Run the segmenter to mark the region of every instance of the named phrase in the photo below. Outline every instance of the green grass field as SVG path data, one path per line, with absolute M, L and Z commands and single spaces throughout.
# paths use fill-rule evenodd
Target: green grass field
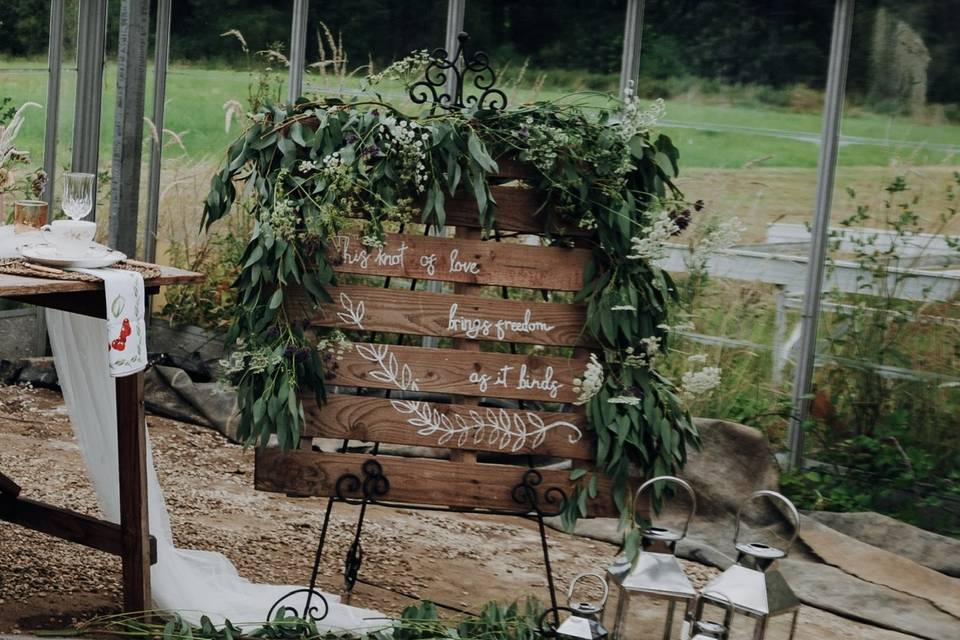
M 819 112 L 801 113 L 781 109 L 732 106 L 676 98 L 667 102 L 667 120 L 680 124 L 777 130 L 780 137 L 745 131 L 714 131 L 666 126 L 665 130 L 674 137 L 682 153 L 682 164 L 688 168 L 721 168 L 725 169 L 786 167 L 815 168 L 818 148 L 816 142 L 786 138 L 791 132 L 816 135 L 822 122 Z M 172 66 L 168 78 L 166 128 L 180 135 L 186 151 L 171 147 L 168 158 L 195 162 L 217 158 L 232 137 L 224 129 L 224 103 L 232 98 L 244 103 L 252 76 L 246 71 Z M 892 117 L 850 110 L 843 121 L 844 135 L 896 141 L 886 145 L 844 144 L 839 159 L 841 166 L 888 166 L 892 161 L 918 166 L 957 164 L 956 152 L 904 146 L 899 142 L 960 144 L 960 125 L 928 125 L 903 117 Z M 11 96 L 15 102 L 33 101 L 42 104 L 46 101 L 46 71 L 42 63 L 3 59 L 0 63 L 0 96 Z M 75 72 L 64 70 L 59 130 L 61 160 L 68 149 L 72 131 Z M 100 158 L 109 158 L 115 95 L 115 65 L 106 68 Z M 32 109 L 17 144 L 37 156 L 41 151 L 45 114 L 39 109 Z M 562 92 L 551 88 L 535 94 L 528 88 L 512 88 L 511 102 L 562 98 Z M 335 95 L 339 89 L 332 81 L 315 78 L 307 83 L 321 95 Z M 353 77 L 344 84 L 347 91 L 358 91 L 361 81 Z M 587 95 L 577 98 L 585 103 L 598 102 L 600 98 Z M 399 86 L 386 86 L 386 94 L 399 95 Z

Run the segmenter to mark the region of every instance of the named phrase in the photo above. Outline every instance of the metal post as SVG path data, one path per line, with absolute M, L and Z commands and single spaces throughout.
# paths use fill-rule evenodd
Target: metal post
M 449 0 L 445 36 L 445 48 L 449 56 L 454 56 L 459 45 L 458 38 L 464 27 L 466 0 Z M 456 84 L 457 80 L 456 74 L 450 73 L 443 91 L 449 96 L 456 95 L 457 88 Z M 422 346 L 429 348 L 436 348 L 440 342 L 436 336 L 424 336 L 421 341 Z M 426 290 L 432 292 L 442 292 L 444 284 L 440 281 L 428 281 L 426 285 Z M 446 228 L 431 228 L 431 235 L 446 236 Z
M 839 142 L 839 135 L 848 65 L 854 5 L 854 0 L 837 0 L 834 15 L 818 167 L 816 198 L 805 292 L 801 323 L 801 335 L 793 391 L 793 409 L 788 434 L 788 469 L 799 469 L 803 463 L 803 424 L 807 418 L 815 358 L 816 339 L 828 236 L 828 230 Z
M 98 173 L 101 110 L 103 90 L 103 72 L 108 0 L 85 0 L 78 4 L 77 75 L 71 170 L 77 172 Z M 95 221 L 96 199 L 94 205 L 86 219 Z M 96 196 L 96 184 L 93 191 Z
M 64 0 L 51 0 L 49 22 L 48 51 L 48 81 L 45 120 L 43 166 L 47 179 L 42 196 L 48 205 L 48 217 L 52 220 L 54 212 L 54 201 L 56 173 L 56 152 L 58 136 L 58 119 L 61 75 L 64 13 Z M 39 357 L 46 355 L 47 343 L 45 311 L 39 306 L 35 311 L 34 354 Z
M 645 0 L 628 0 L 627 5 L 625 20 L 619 91 L 620 98 L 626 97 L 626 93 L 631 84 L 637 82 L 639 75 L 639 70 Z
M 48 203 L 50 213 L 54 211 L 54 202 L 56 171 L 56 156 L 58 132 L 58 120 L 61 74 L 64 13 L 64 0 L 51 0 L 50 11 L 48 53 L 48 79 L 44 147 L 43 167 L 47 177 L 47 181 L 42 198 Z
M 302 94 L 303 77 L 305 65 L 305 57 L 309 4 L 308 0 L 293 0 L 293 14 L 291 28 L 291 40 L 289 62 L 288 100 L 292 105 Z
M 165 105 L 165 93 L 169 54 L 172 0 L 158 0 L 155 39 L 154 83 L 152 117 L 157 136 L 151 139 L 146 220 L 143 247 L 145 260 L 151 263 L 155 262 L 161 175 Z
M 459 34 L 464 30 L 466 0 L 449 0 L 446 26 L 445 41 L 445 48 L 450 56 L 454 55 L 459 45 L 458 38 Z M 457 88 L 456 85 L 457 79 L 456 74 L 448 74 L 448 78 L 443 91 L 450 96 L 455 96 Z
M 138 217 L 146 75 L 146 57 L 148 41 L 149 12 L 150 0 L 123 0 L 121 5 L 117 71 L 117 90 L 111 180 L 111 212 L 109 224 L 109 245 L 131 257 L 136 255 Z

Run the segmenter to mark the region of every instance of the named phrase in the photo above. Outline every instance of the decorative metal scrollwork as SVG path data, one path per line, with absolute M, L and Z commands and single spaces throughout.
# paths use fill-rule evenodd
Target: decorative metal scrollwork
M 355 474 L 350 473 L 344 474 L 338 478 L 335 484 L 335 494 L 337 498 L 342 500 L 352 497 L 350 494 L 362 493 L 362 498 L 367 501 L 375 502 L 376 498 L 386 495 L 390 489 L 390 483 L 378 461 L 371 459 L 364 462 L 362 466 L 363 481 Z
M 342 500 L 348 498 L 350 494 L 362 493 L 363 502 L 360 520 L 367 503 L 375 503 L 377 499 L 389 493 L 390 483 L 383 471 L 382 465 L 376 459 L 369 459 L 362 464 L 363 479 L 352 473 L 345 474 L 339 477 L 335 485 L 335 493 L 337 498 Z M 361 542 L 361 526 L 357 527 L 354 539 L 349 548 L 344 561 L 344 582 L 347 593 L 351 593 L 356 582 L 363 559 L 363 550 Z
M 485 52 L 477 51 L 467 60 L 462 49 L 469 39 L 468 33 L 462 32 L 458 36 L 458 47 L 452 58 L 445 48 L 434 49 L 424 74 L 424 79 L 413 84 L 409 90 L 409 97 L 416 104 L 432 103 L 435 109 L 438 106 L 448 110 L 475 108 L 479 110 L 502 110 L 506 108 L 507 98 L 503 91 L 494 87 L 497 77 L 490 64 L 489 57 Z M 464 100 L 464 81 L 468 72 L 473 74 L 473 87 L 479 91 L 479 95 L 468 95 Z M 452 95 L 444 88 L 452 77 L 454 90 Z M 461 58 L 465 59 L 461 68 L 460 63 Z
M 322 593 L 312 588 L 301 588 L 289 592 L 276 601 L 270 608 L 267 618 L 268 622 L 273 623 L 278 612 L 283 611 L 283 618 L 293 618 L 305 622 L 311 622 L 315 623 L 325 618 L 329 612 L 329 605 Z M 290 625 L 278 624 L 273 630 L 285 637 L 302 637 L 303 633 L 302 625 L 298 624 Z M 285 605 L 281 603 L 299 594 L 306 594 L 302 611 L 289 604 Z M 322 605 L 322 614 L 318 605 Z M 319 604 L 314 604 L 315 600 Z
M 533 468 L 525 472 L 521 482 L 513 487 L 511 494 L 514 501 L 519 504 L 525 506 L 541 515 L 558 515 L 562 510 L 568 496 L 560 487 L 552 486 L 540 494 L 539 487 L 543 482 L 543 477 L 541 473 Z M 541 505 L 547 505 L 546 509 Z

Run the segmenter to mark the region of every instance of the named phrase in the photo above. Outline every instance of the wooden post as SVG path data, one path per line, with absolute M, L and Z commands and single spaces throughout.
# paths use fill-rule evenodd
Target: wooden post
M 145 419 L 143 396 L 143 372 L 116 379 L 120 508 L 120 522 L 122 533 L 122 561 L 124 610 L 128 612 L 146 611 L 151 607 L 149 527 L 147 505 Z

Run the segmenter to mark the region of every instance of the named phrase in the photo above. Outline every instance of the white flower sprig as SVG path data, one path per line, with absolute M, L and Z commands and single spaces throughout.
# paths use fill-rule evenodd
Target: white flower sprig
M 708 366 L 696 371 L 688 371 L 683 374 L 682 379 L 681 394 L 687 398 L 692 398 L 703 395 L 718 387 L 721 382 L 722 369 L 720 367 Z
M 726 250 L 739 243 L 743 233 L 746 229 L 739 217 L 733 217 L 709 228 L 700 241 L 696 243 L 692 253 L 687 260 L 687 267 L 690 272 L 701 272 L 705 270 L 709 257 L 719 251 Z
M 644 110 L 635 94 L 633 82 L 631 81 L 624 93 L 624 106 L 620 119 L 616 122 L 618 134 L 625 143 L 629 143 L 635 135 L 649 131 L 653 126 L 665 116 L 666 112 L 665 104 L 662 99 L 657 99 Z
M 598 359 L 596 353 L 591 353 L 590 360 L 587 364 L 582 378 L 577 378 L 573 379 L 573 389 L 577 394 L 577 400 L 573 403 L 576 405 L 581 405 L 585 404 L 599 392 L 603 385 L 604 381 L 604 373 L 603 366 Z
M 421 49 L 413 52 L 400 60 L 394 62 L 379 73 L 367 76 L 365 79 L 368 85 L 375 85 L 385 80 L 397 80 L 407 82 L 414 74 L 418 74 L 424 70 L 430 62 L 432 58 L 430 52 L 425 49 Z
M 655 217 L 648 226 L 642 227 L 641 235 L 631 238 L 632 253 L 626 256 L 628 259 L 637 260 L 641 259 L 648 260 L 659 260 L 665 256 L 665 246 L 672 236 L 676 235 L 680 230 L 677 224 L 672 217 L 670 211 L 664 208 L 658 211 Z

